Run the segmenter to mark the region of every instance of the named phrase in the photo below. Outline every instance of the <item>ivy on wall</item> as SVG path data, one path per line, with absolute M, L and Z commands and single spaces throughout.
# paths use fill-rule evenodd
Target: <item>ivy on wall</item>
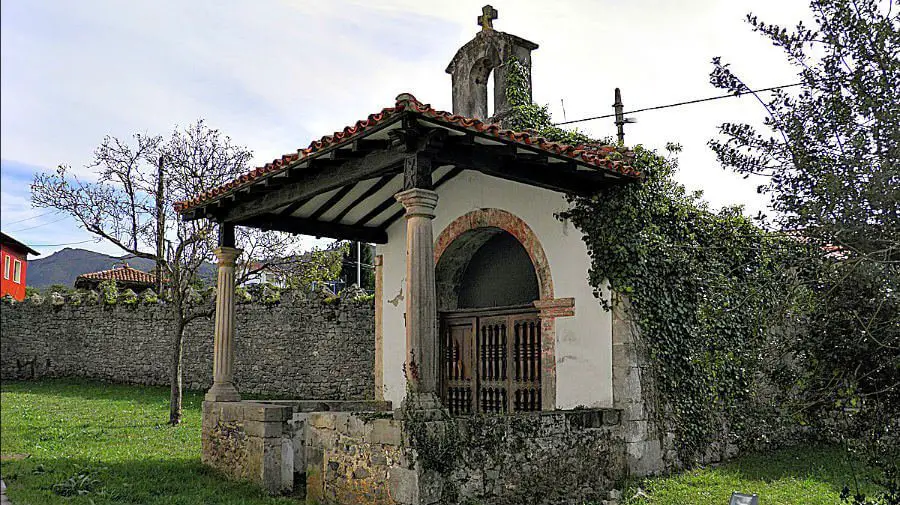
M 695 462 L 724 431 L 732 435 L 732 442 L 753 442 L 770 432 L 769 421 L 777 416 L 777 397 L 770 394 L 783 388 L 762 389 L 783 375 L 788 365 L 779 353 L 779 343 L 771 331 L 797 308 L 803 296 L 790 271 L 781 267 L 787 256 L 801 254 L 801 245 L 793 240 L 761 230 L 735 206 L 713 211 L 697 193 L 691 193 L 674 180 L 680 146 L 669 144 L 669 158 L 639 145 L 634 147 L 633 166 L 644 174 L 643 182 L 611 186 L 588 198 L 570 197 L 571 209 L 561 215 L 582 231 L 592 262 L 588 276 L 597 296 L 608 309 L 613 300 L 603 298 L 603 287 L 628 296 L 640 337 L 639 342 L 661 402 L 655 411 L 661 434 L 673 429 L 679 456 L 684 463 Z M 577 131 L 567 131 L 552 125 L 547 107 L 529 102 L 525 67 L 512 59 L 506 65 L 510 87 L 506 92 L 513 111 L 503 127 L 534 131 L 548 139 L 578 145 L 603 143 Z

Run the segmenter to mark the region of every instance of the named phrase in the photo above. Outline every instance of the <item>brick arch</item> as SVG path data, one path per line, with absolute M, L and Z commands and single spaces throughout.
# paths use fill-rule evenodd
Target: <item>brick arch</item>
M 556 299 L 549 263 L 540 240 L 522 219 L 504 210 L 492 208 L 482 208 L 470 212 L 456 219 L 442 231 L 435 242 L 434 251 L 437 300 L 439 310 L 456 310 L 456 295 L 453 291 L 466 264 L 477 249 L 498 233 L 506 232 L 516 238 L 529 255 L 537 277 L 540 299 L 533 303 L 539 312 L 541 321 L 541 370 L 542 410 L 552 410 L 556 408 L 556 367 L 555 344 L 556 339 L 555 318 L 574 315 L 574 298 Z
M 480 229 L 497 229 L 507 232 L 518 240 L 527 252 L 534 267 L 538 281 L 540 300 L 554 300 L 554 291 L 552 277 L 549 262 L 540 241 L 530 227 L 520 218 L 502 209 L 490 208 L 482 208 L 470 212 L 457 218 L 441 232 L 435 243 L 434 250 L 435 265 L 439 265 L 443 255 L 451 245 L 461 236 Z

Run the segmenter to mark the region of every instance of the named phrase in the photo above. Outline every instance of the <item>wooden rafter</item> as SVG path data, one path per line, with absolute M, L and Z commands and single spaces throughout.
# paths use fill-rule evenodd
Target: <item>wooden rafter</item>
M 576 172 L 574 163 L 548 163 L 546 156 L 539 158 L 530 153 L 526 154 L 519 153 L 511 146 L 453 145 L 436 153 L 438 163 L 455 165 L 501 178 L 557 191 L 582 195 L 592 194 L 599 186 L 610 182 L 599 172 Z
M 245 221 L 252 217 L 273 212 L 276 209 L 349 185 L 355 184 L 363 180 L 375 177 L 386 177 L 390 174 L 400 173 L 405 153 L 391 149 L 374 151 L 362 157 L 343 161 L 324 167 L 311 166 L 305 170 L 298 171 L 296 180 L 284 184 L 278 188 L 252 199 L 237 202 L 218 216 L 218 220 L 228 222 Z
M 331 209 L 342 199 L 358 185 L 358 182 L 353 184 L 349 184 L 343 187 L 339 190 L 323 204 L 312 213 L 309 217 L 309 219 L 317 220 L 325 213 Z
M 384 229 L 342 224 L 335 222 L 322 221 L 305 218 L 291 217 L 269 214 L 252 217 L 236 223 L 241 226 L 248 226 L 268 230 L 282 231 L 290 233 L 332 238 L 342 240 L 352 240 L 361 242 L 382 244 L 387 242 L 387 235 Z
M 355 199 L 334 218 L 334 221 L 340 222 L 346 215 L 364 201 L 372 196 L 380 190 L 384 185 L 389 183 L 394 178 L 395 174 L 390 174 L 383 177 Z

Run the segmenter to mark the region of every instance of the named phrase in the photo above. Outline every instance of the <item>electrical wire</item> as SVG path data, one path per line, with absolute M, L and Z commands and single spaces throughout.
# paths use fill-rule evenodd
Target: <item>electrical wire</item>
M 24 231 L 30 230 L 41 227 L 60 222 L 70 216 L 66 215 L 58 219 L 50 222 L 44 223 L 29 227 L 13 230 L 10 231 L 10 233 L 14 233 Z
M 34 219 L 41 217 L 58 212 L 58 210 L 53 210 L 38 215 L 6 223 L 7 227 L 9 225 L 15 224 Z
M 756 93 L 798 86 L 803 83 L 794 83 L 791 84 L 776 86 L 754 90 L 750 90 L 741 92 L 698 99 L 669 104 L 650 107 L 624 112 L 623 115 L 668 108 L 710 101 Z M 555 126 L 559 126 L 564 125 L 588 121 L 615 117 L 615 113 L 579 119 L 554 123 Z
M 89 239 L 77 242 L 58 244 L 30 244 L 30 247 L 56 247 L 72 245 L 81 244 L 89 242 L 97 242 L 93 239 Z

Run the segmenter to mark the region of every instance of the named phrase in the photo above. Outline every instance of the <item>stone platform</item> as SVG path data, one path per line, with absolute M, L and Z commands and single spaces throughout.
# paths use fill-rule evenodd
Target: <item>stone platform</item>
M 203 402 L 203 461 L 234 479 L 252 481 L 273 494 L 292 494 L 313 503 L 411 505 L 464 502 L 469 501 L 503 504 L 525 503 L 548 504 L 569 500 L 602 502 L 626 475 L 626 447 L 619 409 L 587 409 L 451 418 L 438 421 L 395 418 L 387 402 L 281 401 Z

